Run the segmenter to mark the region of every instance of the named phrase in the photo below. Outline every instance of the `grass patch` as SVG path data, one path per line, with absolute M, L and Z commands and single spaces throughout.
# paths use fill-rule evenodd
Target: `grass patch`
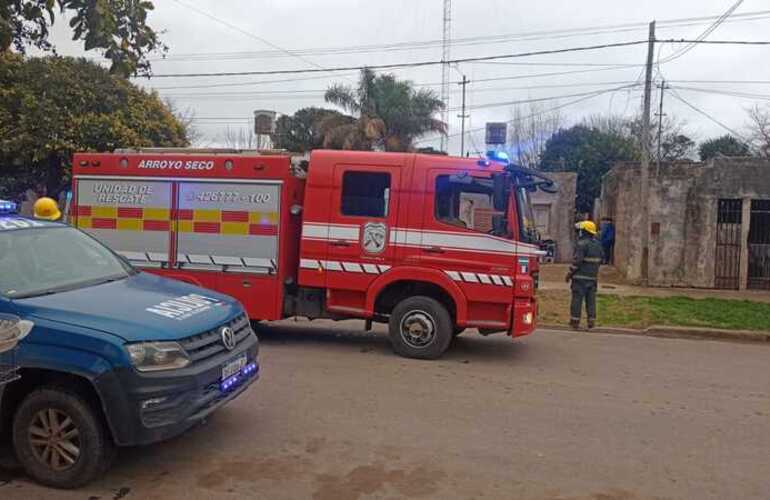
M 739 300 L 717 299 L 694 299 L 687 297 L 643 297 L 600 294 L 598 298 L 598 326 L 633 328 L 645 328 L 652 325 L 690 327 L 699 327 L 738 330 L 770 331 L 770 304 Z M 566 324 L 569 320 L 570 293 L 562 290 L 540 290 L 538 294 L 540 309 L 540 323 L 545 324 Z

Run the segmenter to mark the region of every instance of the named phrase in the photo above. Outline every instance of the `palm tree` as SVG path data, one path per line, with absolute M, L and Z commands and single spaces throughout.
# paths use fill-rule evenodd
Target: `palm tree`
M 340 84 L 332 85 L 325 94 L 325 100 L 342 108 L 357 118 L 355 123 L 335 123 L 335 116 L 320 126 L 325 132 L 324 146 L 333 148 L 370 150 L 375 148 L 390 151 L 408 151 L 413 149 L 415 139 L 432 132 L 446 134 L 447 124 L 433 117 L 444 108 L 444 104 L 432 90 L 425 89 L 415 90 L 411 81 L 397 80 L 393 74 L 377 75 L 370 69 L 363 69 L 356 88 Z

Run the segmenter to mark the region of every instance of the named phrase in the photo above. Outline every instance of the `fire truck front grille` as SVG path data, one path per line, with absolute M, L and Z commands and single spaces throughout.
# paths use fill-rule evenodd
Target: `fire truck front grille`
M 220 331 L 223 326 L 229 326 L 235 332 L 236 347 L 249 338 L 252 333 L 248 317 L 244 314 L 227 323 L 207 332 L 184 339 L 180 342 L 182 346 L 188 354 L 193 363 L 211 358 L 225 352 L 229 352 L 224 345 Z

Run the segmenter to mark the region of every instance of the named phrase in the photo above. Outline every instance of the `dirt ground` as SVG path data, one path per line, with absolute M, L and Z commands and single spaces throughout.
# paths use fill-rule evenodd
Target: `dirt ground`
M 232 498 L 346 500 L 377 498 L 572 500 L 705 499 L 770 499 L 770 346 L 749 344 L 542 331 L 516 342 L 504 337 L 461 336 L 444 359 L 427 363 L 393 356 L 385 335 L 360 333 L 361 322 L 320 323 L 285 323 L 262 334 L 262 380 L 203 426 L 167 443 L 123 451 L 109 475 L 82 491 L 54 492 L 29 483 L 15 471 L 0 470 L 0 499 L 9 500 L 227 499 Z

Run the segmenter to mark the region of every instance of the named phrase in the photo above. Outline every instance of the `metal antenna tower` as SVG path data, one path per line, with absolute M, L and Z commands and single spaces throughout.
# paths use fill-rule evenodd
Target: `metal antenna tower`
M 449 108 L 449 67 L 451 40 L 451 0 L 444 0 L 443 17 L 442 70 L 441 100 L 444 104 L 444 108 L 441 116 L 443 122 L 447 124 L 447 135 L 441 135 L 441 150 L 446 152 L 448 148 Z

